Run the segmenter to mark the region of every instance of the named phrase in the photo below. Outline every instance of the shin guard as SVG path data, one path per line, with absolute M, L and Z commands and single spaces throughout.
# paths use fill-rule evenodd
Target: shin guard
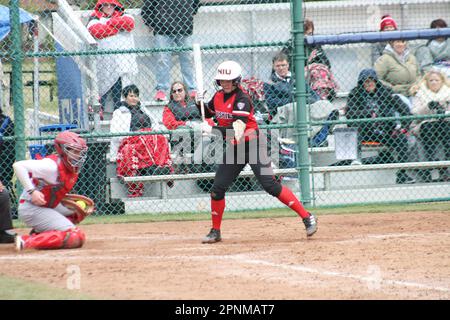
M 53 230 L 31 235 L 26 237 L 24 236 L 22 237 L 24 241 L 24 248 L 47 249 L 62 249 L 79 248 L 84 244 L 85 240 L 85 235 L 83 231 L 76 227 L 63 231 Z

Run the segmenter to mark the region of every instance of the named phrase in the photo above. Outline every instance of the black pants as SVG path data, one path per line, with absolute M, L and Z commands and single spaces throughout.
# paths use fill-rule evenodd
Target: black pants
M 423 144 L 425 155 L 427 161 L 433 161 L 437 160 L 436 155 L 438 151 L 438 147 L 442 147 L 444 151 L 445 160 L 450 160 L 450 121 L 434 121 L 432 122 L 426 122 L 421 124 L 420 131 L 420 138 Z
M 13 229 L 12 221 L 11 217 L 10 200 L 8 191 L 5 188 L 4 190 L 0 192 L 0 231 L 8 230 Z
M 260 132 L 257 138 L 238 145 L 227 144 L 223 157 L 223 163 L 219 164 L 215 175 L 214 184 L 211 191 L 211 198 L 214 200 L 223 200 L 225 193 L 248 162 L 256 177 L 266 192 L 277 198 L 281 192 L 282 186 L 275 178 L 267 152 L 267 137 Z

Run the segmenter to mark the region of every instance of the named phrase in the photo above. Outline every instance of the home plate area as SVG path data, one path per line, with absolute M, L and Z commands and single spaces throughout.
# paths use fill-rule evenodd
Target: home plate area
M 319 231 L 311 238 L 307 240 L 302 222 L 297 217 L 257 219 L 224 220 L 222 224 L 222 242 L 214 244 L 201 244 L 201 240 L 211 227 L 209 221 L 167 222 L 87 225 L 81 226 L 88 236 L 84 248 L 73 250 L 37 251 L 33 250 L 16 253 L 10 245 L 0 245 L 0 274 L 41 283 L 53 287 L 73 289 L 92 298 L 105 299 L 191 299 L 198 300 L 223 299 L 450 299 L 450 276 L 449 272 L 450 222 L 448 213 L 442 212 L 393 213 L 330 215 L 319 215 Z M 75 272 L 77 276 L 77 288 L 69 288 Z

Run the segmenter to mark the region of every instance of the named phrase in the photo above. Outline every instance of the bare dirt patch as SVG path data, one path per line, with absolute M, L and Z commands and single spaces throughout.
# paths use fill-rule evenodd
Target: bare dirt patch
M 450 214 L 445 212 L 416 212 L 412 213 L 386 213 L 319 216 L 319 231 L 310 239 L 306 239 L 303 225 L 297 217 L 265 219 L 225 220 L 222 225 L 222 242 L 210 245 L 201 244 L 200 240 L 209 230 L 210 222 L 164 222 L 129 224 L 91 225 L 81 226 L 87 235 L 87 242 L 83 248 L 74 250 L 37 251 L 33 250 L 17 253 L 8 245 L 0 245 L 0 274 L 43 283 L 54 287 L 67 288 L 71 274 L 69 270 L 80 269 L 80 292 L 99 299 L 317 299 L 450 299 Z M 23 234 L 29 230 L 18 230 Z

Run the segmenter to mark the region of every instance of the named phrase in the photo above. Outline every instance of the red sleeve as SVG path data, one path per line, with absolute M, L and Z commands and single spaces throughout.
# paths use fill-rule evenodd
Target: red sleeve
M 186 122 L 184 121 L 177 121 L 174 115 L 170 109 L 166 106 L 163 111 L 163 123 L 167 129 L 172 130 L 176 129 L 177 128 L 186 124 Z
M 117 16 L 119 17 L 114 17 L 110 19 L 106 22 L 107 25 L 115 28 L 119 30 L 124 30 L 130 32 L 134 29 L 135 25 L 134 19 L 132 17 L 128 16 Z
M 118 30 L 105 24 L 99 23 L 95 23 L 88 28 L 88 30 L 94 38 L 98 39 L 102 39 L 116 34 L 120 31 Z

